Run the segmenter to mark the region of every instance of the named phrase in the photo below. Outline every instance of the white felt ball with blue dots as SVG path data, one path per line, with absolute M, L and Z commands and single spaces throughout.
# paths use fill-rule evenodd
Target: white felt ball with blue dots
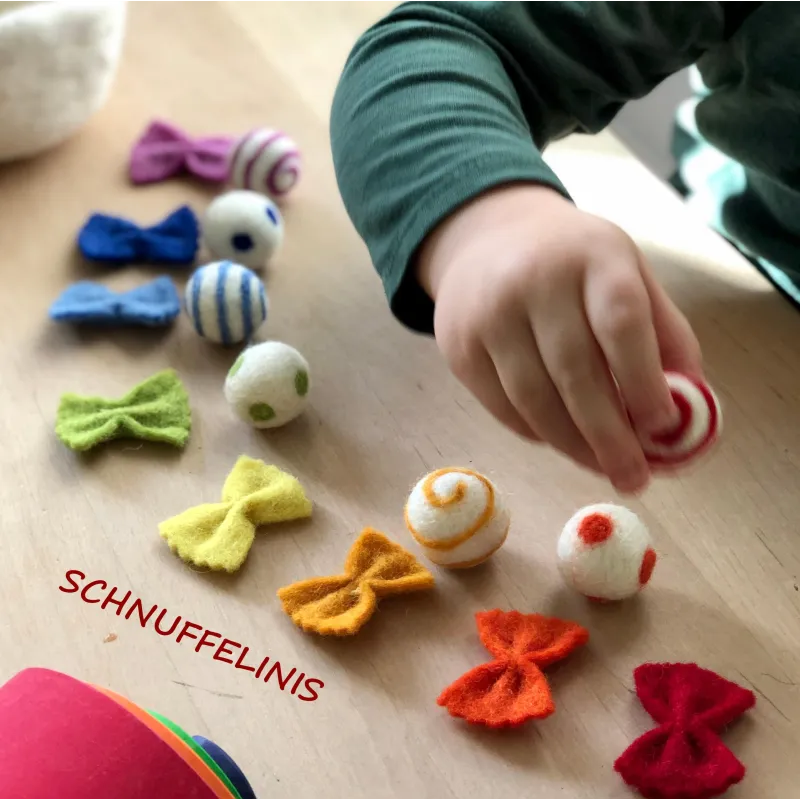
M 279 209 L 272 200 L 255 192 L 244 190 L 234 190 L 221 195 L 211 202 L 206 211 L 202 223 L 203 242 L 213 258 L 231 260 L 253 269 L 261 269 L 279 249 L 283 240 L 283 222 Z
M 309 366 L 305 358 L 294 348 L 281 342 L 269 341 L 247 348 L 235 362 L 226 379 L 224 389 L 225 397 L 238 417 L 257 428 L 274 428 L 283 425 L 297 417 L 305 409 L 311 387 Z
M 264 285 L 255 273 L 240 264 L 225 260 L 211 263 L 197 269 L 186 284 L 184 300 L 185 311 L 197 333 L 201 336 L 215 342 L 230 345 L 247 341 L 267 318 L 268 302 Z

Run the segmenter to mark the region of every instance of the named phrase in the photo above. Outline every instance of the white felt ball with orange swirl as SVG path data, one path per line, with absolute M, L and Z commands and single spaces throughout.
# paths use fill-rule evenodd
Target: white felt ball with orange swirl
M 491 481 L 475 471 L 462 468 L 446 468 L 432 472 L 419 481 L 410 494 L 405 509 L 406 525 L 429 559 L 440 566 L 450 568 L 468 568 L 482 563 L 501 547 L 507 536 L 510 523 L 510 515 Z

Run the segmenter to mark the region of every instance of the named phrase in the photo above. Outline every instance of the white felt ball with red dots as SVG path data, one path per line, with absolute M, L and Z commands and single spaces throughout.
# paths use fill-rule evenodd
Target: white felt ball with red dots
M 722 423 L 722 414 L 719 400 L 713 391 L 707 384 L 674 372 L 667 372 L 666 379 L 679 412 L 679 421 L 672 430 L 656 435 L 641 438 L 644 453 L 649 463 L 655 468 L 674 468 L 696 458 L 707 451 L 716 441 L 721 431 Z
M 567 522 L 559 538 L 557 550 L 559 569 L 565 581 L 571 588 L 593 600 L 602 601 L 616 601 L 628 598 L 639 592 L 649 581 L 657 560 L 647 528 L 635 513 L 624 507 L 612 504 L 596 504 L 581 509 Z

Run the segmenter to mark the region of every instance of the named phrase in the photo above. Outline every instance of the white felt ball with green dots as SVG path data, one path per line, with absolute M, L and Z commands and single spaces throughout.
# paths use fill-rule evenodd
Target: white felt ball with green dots
M 226 399 L 240 418 L 257 428 L 274 428 L 286 424 L 302 413 L 306 406 L 309 392 L 311 388 L 309 366 L 306 360 L 295 348 L 276 340 L 255 345 L 244 350 L 232 367 L 226 379 L 224 390 Z

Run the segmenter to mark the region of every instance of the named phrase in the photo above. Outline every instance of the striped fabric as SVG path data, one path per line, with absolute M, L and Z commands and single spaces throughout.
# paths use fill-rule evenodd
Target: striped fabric
M 220 261 L 196 270 L 186 287 L 186 311 L 199 335 L 227 345 L 248 340 L 266 318 L 268 308 L 264 285 L 253 272 L 231 261 Z

